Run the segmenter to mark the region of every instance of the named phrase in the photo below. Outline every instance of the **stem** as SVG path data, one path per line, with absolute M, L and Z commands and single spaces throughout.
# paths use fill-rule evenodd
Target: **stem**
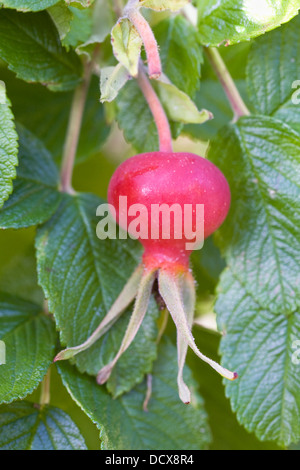
M 213 48 L 205 48 L 206 53 L 211 64 L 226 94 L 234 114 L 233 122 L 235 122 L 241 117 L 247 115 L 251 115 L 243 100 L 228 70 L 220 54 L 216 48 L 212 47 Z
M 72 185 L 72 178 L 73 170 L 78 144 L 86 98 L 94 65 L 94 61 L 92 60 L 85 64 L 84 76 L 82 81 L 76 89 L 74 93 L 69 119 L 63 154 L 61 174 L 61 191 L 71 194 L 75 194 Z
M 50 403 L 50 370 L 49 368 L 42 382 L 41 387 L 40 402 L 39 400 L 40 406 L 47 405 Z
M 146 20 L 138 10 L 137 8 L 131 7 L 129 2 L 127 6 L 124 10 L 124 12 L 128 18 L 137 30 L 143 42 L 147 58 L 149 77 L 152 78 L 159 78 L 162 72 L 162 68 L 156 40 L 152 30 L 149 24 Z
M 137 78 L 137 82 L 148 104 L 151 111 L 157 127 L 159 142 L 159 152 L 172 152 L 172 139 L 171 132 L 168 120 L 164 110 L 161 104 L 144 71 L 142 66 L 140 65 L 139 69 L 139 73 Z

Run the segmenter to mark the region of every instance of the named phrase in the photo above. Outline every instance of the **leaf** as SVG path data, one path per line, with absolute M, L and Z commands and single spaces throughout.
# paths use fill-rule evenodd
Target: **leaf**
M 228 45 L 253 38 L 273 29 L 288 21 L 297 15 L 300 4 L 299 0 L 275 0 L 271 2 L 268 0 L 222 0 L 218 1 L 214 0 L 197 0 L 198 10 L 198 27 L 201 43 L 210 46 L 218 46 L 222 43 Z
M 144 97 L 135 80 L 131 80 L 121 89 L 116 99 L 117 112 L 116 116 L 119 126 L 123 129 L 126 140 L 131 143 L 138 152 L 149 152 L 158 150 L 158 138 L 157 129 L 152 115 L 148 105 Z M 175 123 L 171 121 L 170 124 L 173 138 L 177 138 L 183 125 L 179 123 Z
M 94 3 L 94 0 L 65 0 L 67 3 L 68 4 L 73 7 L 73 6 L 79 9 L 88 8 Z
M 225 271 L 219 287 L 219 298 L 215 308 L 218 314 L 219 327 L 227 332 L 221 343 L 222 360 L 231 367 L 235 367 L 239 374 L 239 378 L 235 386 L 226 384 L 226 395 L 230 398 L 233 411 L 237 413 L 238 420 L 245 426 L 248 431 L 254 431 L 258 438 L 262 440 L 274 440 L 284 447 L 299 440 L 300 436 L 299 416 L 300 410 L 299 388 L 300 384 L 299 375 L 299 364 L 293 358 L 300 333 L 300 309 L 287 315 L 286 312 L 275 314 L 259 303 L 255 295 L 249 295 L 241 281 L 230 271 Z
M 277 314 L 282 313 L 288 315 L 298 307 L 299 301 L 300 276 L 299 272 L 300 260 L 300 242 L 297 230 L 300 218 L 299 158 L 300 138 L 290 127 L 270 117 L 255 116 L 241 119 L 238 124 L 222 129 L 210 149 L 208 156 L 223 171 L 229 182 L 232 195 L 232 206 L 226 221 L 221 229 L 219 242 L 233 273 L 238 277 L 250 295 L 254 296 L 259 303 Z
M 273 116 L 283 121 L 288 124 L 300 134 L 299 117 L 299 105 L 294 101 L 293 97 L 297 92 L 293 86 L 294 81 L 297 88 L 297 81 L 300 76 L 299 39 L 300 16 L 297 16 L 294 20 L 278 29 L 258 39 L 253 43 L 248 57 L 247 74 L 247 79 L 248 93 L 251 101 L 257 113 L 265 114 Z
M 224 128 L 212 143 L 208 156 L 219 166 L 229 181 L 232 195 L 232 205 L 229 216 L 220 231 L 218 240 L 229 267 L 224 272 L 218 291 L 218 300 L 215 307 L 219 328 L 226 333 L 221 343 L 222 361 L 227 366 L 236 368 L 240 378 L 234 386 L 226 386 L 227 393 L 241 423 L 263 440 L 275 440 L 281 445 L 288 445 L 300 438 L 299 420 L 300 404 L 298 397 L 299 379 L 298 369 L 292 361 L 293 342 L 299 335 L 299 295 L 300 277 L 299 238 L 297 229 L 300 217 L 299 192 L 299 158 L 300 138 L 290 127 L 270 117 L 254 116 L 240 119 L 237 124 Z
M 204 108 L 209 109 L 214 118 L 200 125 L 192 124 L 188 124 L 183 128 L 183 133 L 196 140 L 208 140 L 214 137 L 218 131 L 225 125 L 232 120 L 233 113 L 223 89 L 221 85 L 218 81 L 210 79 L 201 80 L 201 88 L 196 94 L 194 102 L 198 108 Z M 246 96 L 246 87 L 245 80 L 235 80 L 236 85 L 243 98 Z
M 86 450 L 87 448 L 78 428 L 68 415 L 60 409 L 55 407 L 46 405 L 41 408 L 27 401 L 1 406 L 0 409 L 0 450 Z
M 113 48 L 113 52 L 118 61 L 127 69 L 132 76 L 137 76 L 138 72 L 138 64 L 141 52 L 142 40 L 137 30 L 133 24 L 126 18 L 121 18 L 113 28 L 111 32 L 111 39 Z
M 54 313 L 62 344 L 68 347 L 76 346 L 84 342 L 97 327 L 117 297 L 134 268 L 139 264 L 140 248 L 132 240 L 99 240 L 96 235 L 96 209 L 104 201 L 93 195 L 79 195 L 74 197 L 65 196 L 56 213 L 39 231 L 36 244 L 37 252 L 39 281 L 49 302 L 49 310 Z M 118 362 L 112 373 L 108 383 L 109 390 L 116 396 L 131 389 L 136 383 L 141 381 L 146 373 L 150 372 L 156 355 L 156 340 L 157 336 L 156 319 L 158 314 L 155 302 L 152 301 L 138 334 L 130 347 Z M 127 326 L 131 309 L 129 309 L 107 333 L 90 348 L 74 357 L 80 371 L 96 375 L 100 369 L 113 359 L 119 348 Z
M 121 88 L 123 87 L 130 77 L 126 68 L 120 64 L 113 67 L 106 67 L 101 69 L 100 84 L 101 96 L 100 101 L 103 102 L 107 101 L 110 102 L 114 100 L 118 94 Z
M 207 109 L 198 110 L 195 104 L 189 97 L 189 96 L 180 90 L 174 85 L 167 80 L 160 78 L 157 82 L 158 93 L 161 101 L 165 108 L 170 119 L 176 122 L 189 123 L 196 123 L 201 124 L 213 118 L 213 114 L 206 110 Z
M 193 98 L 197 89 L 199 89 L 200 83 L 200 72 L 202 60 L 202 49 L 200 45 L 197 30 L 183 17 L 179 15 L 164 20 L 158 23 L 153 29 L 157 41 L 159 45 L 159 51 L 163 66 L 163 71 L 170 81 L 181 90 Z
M 15 130 L 14 119 L 11 109 L 11 104 L 6 95 L 6 90 L 4 82 L 0 80 L 0 209 L 4 202 L 12 191 L 12 181 L 16 175 L 16 167 L 18 163 L 18 136 Z
M 71 6 L 67 8 L 72 13 L 72 19 L 70 23 L 70 29 L 67 34 L 62 41 L 63 46 L 67 48 L 71 47 L 75 48 L 86 41 L 87 41 L 91 34 L 92 30 L 92 9 L 80 9 Z
M 32 303 L 4 293 L 0 293 L 0 336 L 6 347 L 6 363 L 0 366 L 0 403 L 8 403 L 19 398 L 23 398 L 34 390 L 42 380 L 54 356 L 56 337 L 54 322 L 42 312 L 40 307 Z
M 8 85 L 8 90 L 12 100 L 12 107 L 18 122 L 22 123 L 25 127 L 33 132 L 37 137 L 41 139 L 56 161 L 61 160 L 73 95 L 73 92 L 68 92 L 54 93 L 39 85 L 28 84 L 14 78 L 10 72 L 5 71 L 1 71 L 2 75 L 6 78 Z M 90 85 L 85 108 L 80 138 L 76 156 L 76 163 L 86 160 L 90 157 L 97 153 L 109 134 L 110 127 L 106 124 L 104 109 L 103 105 L 99 103 L 99 82 L 97 78 L 93 77 Z
M 212 435 L 210 450 L 278 450 L 277 444 L 266 442 L 262 443 L 257 439 L 255 435 L 248 432 L 238 423 L 236 417 L 232 412 L 229 401 L 225 396 L 221 377 L 212 370 L 208 369 L 206 364 L 202 363 L 192 352 L 187 355 L 187 363 L 191 369 L 198 384 L 199 390 L 204 399 Z M 194 326 L 193 331 L 197 344 L 201 345 L 201 348 L 206 355 L 213 358 L 214 360 L 219 361 L 219 357 L 218 352 L 221 336 L 214 331 Z
M 35 234 L 32 229 L 31 237 L 28 237 L 29 230 L 8 230 L 2 231 L 0 240 L 1 246 L 5 246 L 5 252 L 6 256 L 3 256 L 3 249 L 0 261 L 0 291 L 5 292 L 14 296 L 19 296 L 24 299 L 42 306 L 44 302 L 44 298 L 42 290 L 38 285 L 37 281 L 35 253 L 32 245 Z
M 8 8 L 12 8 L 23 12 L 43 10 L 52 6 L 59 2 L 59 0 L 4 0 L 0 1 L 0 7 Z
M 189 0 L 143 0 L 139 2 L 140 6 L 147 8 L 148 8 L 159 11 L 167 10 L 176 11 L 180 10 L 182 8 L 189 3 Z
M 68 90 L 73 88 L 80 82 L 82 70 L 81 62 L 74 52 L 67 52 L 61 45 L 57 31 L 53 22 L 47 12 L 27 13 L 19 13 L 13 10 L 0 9 L 0 56 L 4 61 L 8 63 L 9 69 L 16 73 L 17 77 L 29 82 L 40 82 L 55 91 Z
M 209 442 L 210 435 L 206 420 L 202 399 L 193 390 L 192 405 L 186 406 L 179 400 L 176 379 L 177 369 L 176 348 L 165 338 L 159 348 L 159 358 L 155 363 L 152 375 L 152 394 L 148 406 L 149 412 L 143 412 L 143 404 L 146 393 L 146 383 L 141 384 L 129 393 L 115 400 L 111 399 L 104 387 L 100 387 L 88 376 L 78 374 L 75 369 L 66 364 L 59 365 L 59 371 L 66 387 L 75 401 L 97 425 L 101 432 L 102 450 L 165 450 L 187 450 L 206 449 Z M 186 368 L 187 382 L 191 383 L 191 372 Z
M 17 177 L 14 183 L 14 189 L 13 193 L 0 211 L 0 228 L 21 228 L 39 224 L 44 222 L 49 219 L 57 207 L 61 199 L 61 195 L 58 191 L 58 172 L 51 156 L 39 140 L 36 139 L 34 135 L 19 126 L 18 131 L 20 139 L 19 156 L 20 163 L 17 172 Z
M 92 22 L 92 28 L 90 33 L 90 37 L 86 39 L 84 43 L 77 46 L 76 51 L 79 54 L 84 54 L 91 58 L 96 46 L 102 43 L 110 34 L 113 27 L 115 23 L 115 14 L 112 7 L 112 4 L 106 0 L 97 0 L 93 7 Z
M 58 30 L 60 39 L 64 39 L 67 34 L 70 30 L 73 17 L 72 11 L 71 11 L 63 0 L 60 0 L 59 2 L 47 9 L 48 13 L 51 17 L 56 26 L 57 30 Z

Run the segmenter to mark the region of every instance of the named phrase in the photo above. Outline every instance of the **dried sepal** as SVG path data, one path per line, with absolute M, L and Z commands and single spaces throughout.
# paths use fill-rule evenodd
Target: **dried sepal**
M 116 322 L 123 312 L 130 304 L 136 296 L 138 291 L 139 285 L 143 275 L 143 266 L 139 265 L 135 270 L 125 285 L 123 289 L 110 309 L 95 331 L 92 334 L 85 342 L 77 346 L 68 348 L 58 353 L 54 360 L 56 363 L 56 361 L 69 359 L 73 357 L 77 354 L 87 349 L 95 343 L 102 335 L 106 333 L 111 326 Z
M 189 326 L 182 299 L 180 286 L 177 275 L 172 271 L 161 269 L 159 272 L 158 279 L 159 291 L 166 304 L 176 326 L 177 330 L 198 357 L 208 364 L 222 376 L 230 380 L 235 380 L 237 377 L 237 373 L 230 371 L 203 354 L 201 352 L 196 345 Z
M 139 286 L 133 311 L 118 353 L 112 361 L 100 370 L 97 376 L 97 382 L 101 384 L 105 383 L 109 378 L 112 371 L 116 363 L 121 356 L 128 348 L 134 339 L 141 325 L 147 311 L 148 306 L 151 294 L 156 272 L 155 270 L 145 270 L 141 279 Z

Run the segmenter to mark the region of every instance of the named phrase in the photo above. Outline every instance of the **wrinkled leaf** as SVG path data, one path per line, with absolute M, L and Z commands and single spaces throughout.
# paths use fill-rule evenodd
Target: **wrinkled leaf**
M 6 363 L 0 366 L 0 403 L 8 403 L 19 398 L 23 398 L 34 390 L 42 380 L 54 356 L 56 337 L 55 327 L 53 321 L 42 312 L 40 307 L 32 303 L 4 293 L 0 293 L 0 339 L 5 342 L 6 350 Z
M 9 69 L 16 73 L 19 78 L 29 82 L 39 82 L 47 86 L 54 91 L 58 91 L 72 89 L 80 82 L 82 70 L 81 63 L 75 53 L 71 51 L 67 52 L 62 46 L 60 42 L 58 32 L 50 16 L 47 12 L 27 13 L 19 13 L 13 10 L 4 9 L 0 9 L 0 57 L 8 64 Z
M 227 219 L 219 233 L 218 241 L 228 264 L 221 281 L 216 309 L 219 328 L 226 333 L 221 343 L 222 362 L 229 367 L 236 367 L 239 377 L 235 385 L 226 385 L 227 393 L 241 423 L 263 440 L 275 440 L 282 445 L 288 445 L 300 438 L 299 420 L 300 404 L 298 399 L 299 379 L 298 369 L 292 359 L 294 341 L 299 335 L 299 320 L 300 252 L 298 231 L 300 216 L 299 160 L 300 138 L 288 125 L 269 117 L 254 116 L 241 119 L 236 124 L 223 129 L 212 143 L 208 156 L 219 166 L 229 181 L 232 195 L 232 205 Z
M 217 46 L 224 42 L 227 45 L 250 39 L 265 33 L 277 27 L 293 18 L 297 14 L 300 7 L 300 0 L 275 0 L 271 2 L 268 0 L 197 0 L 198 10 L 198 28 L 201 42 L 206 45 L 213 46 Z
M 290 127 L 270 117 L 252 117 L 240 119 L 238 124 L 222 129 L 211 146 L 208 155 L 222 170 L 229 181 L 232 197 L 232 205 L 228 216 L 220 232 L 220 244 L 233 273 L 239 278 L 249 294 L 255 296 L 255 299 L 275 313 L 283 313 L 287 315 L 296 309 L 299 304 L 300 276 L 300 242 L 298 234 L 300 219 L 300 190 L 299 186 L 300 156 L 300 138 Z
M 20 142 L 18 159 L 20 163 L 17 169 L 17 177 L 14 183 L 14 188 L 13 193 L 0 211 L 0 228 L 21 228 L 39 224 L 49 219 L 57 207 L 60 201 L 61 195 L 58 191 L 58 171 L 53 161 L 51 156 L 40 141 L 32 134 L 23 128 L 18 127 Z
M 283 121 L 288 124 L 300 133 L 299 119 L 300 115 L 299 98 L 300 59 L 299 52 L 299 38 L 300 16 L 297 16 L 294 20 L 278 29 L 258 39 L 253 43 L 248 57 L 247 74 L 247 79 L 248 93 L 251 101 L 257 113 L 271 115 Z
M 7 405 L 0 406 L 0 450 L 86 450 L 87 448 L 78 428 L 68 415 L 60 409 L 52 406 L 44 406 L 39 409 L 39 406 L 25 401 Z
M 69 115 L 73 96 L 72 92 L 53 93 L 40 85 L 27 84 L 14 78 L 11 73 L 5 71 L 1 71 L 2 76 L 4 76 L 8 84 L 8 91 L 12 99 L 12 108 L 17 120 L 34 133 L 37 137 L 41 139 L 56 161 L 61 160 L 68 122 Z M 87 159 L 97 153 L 109 134 L 110 127 L 106 124 L 103 104 L 99 104 L 99 83 L 96 77 L 92 77 L 85 108 L 83 116 L 82 128 L 77 151 L 76 158 L 77 163 Z
M 15 129 L 14 121 L 14 117 L 11 110 L 11 104 L 6 95 L 6 88 L 4 82 L 0 80 L 0 207 L 1 207 L 12 191 L 12 181 L 16 175 L 16 167 L 18 163 L 18 136 Z
M 300 311 L 292 312 L 287 316 L 284 311 L 279 314 L 275 314 L 259 303 L 259 299 L 254 295 L 250 295 L 241 281 L 230 271 L 225 271 L 219 287 L 219 298 L 215 307 L 218 314 L 218 327 L 226 333 L 221 342 L 222 361 L 231 367 L 235 367 L 239 374 L 239 378 L 235 385 L 226 384 L 226 394 L 230 399 L 233 410 L 237 415 L 239 422 L 245 426 L 247 430 L 254 432 L 260 440 L 274 440 L 284 447 L 299 440 L 300 436 L 299 416 L 300 406 L 299 389 L 300 385 L 299 372 L 299 352 L 297 352 L 297 340 L 300 335 Z
M 159 349 L 159 358 L 155 363 L 152 375 L 152 394 L 148 406 L 149 412 L 143 411 L 143 404 L 146 394 L 146 386 L 145 382 L 130 392 L 113 401 L 104 388 L 98 385 L 88 376 L 78 374 L 75 369 L 68 365 L 60 364 L 59 368 L 64 384 L 75 401 L 99 427 L 103 450 L 116 450 L 120 449 L 133 450 L 186 450 L 206 449 L 209 442 L 210 435 L 201 397 L 196 393 L 194 384 L 192 390 L 192 402 L 188 407 L 179 400 L 176 380 L 177 368 L 177 357 L 176 348 L 168 341 L 164 340 Z M 187 383 L 192 384 L 190 370 L 186 367 Z
M 178 15 L 164 20 L 158 23 L 153 30 L 157 41 L 159 45 L 159 51 L 163 66 L 163 72 L 173 84 L 193 98 L 200 85 L 200 72 L 202 60 L 202 49 L 200 45 L 197 30 L 183 17 Z
M 96 227 L 98 220 L 96 216 L 96 209 L 103 201 L 96 196 L 88 195 L 80 195 L 73 197 L 66 196 L 55 214 L 39 231 L 37 241 L 37 250 L 39 281 L 49 302 L 49 310 L 54 313 L 63 346 L 72 347 L 83 343 L 97 327 L 122 289 L 127 279 L 139 262 L 140 248 L 132 240 L 99 240 L 96 235 Z M 123 393 L 142 380 L 145 374 L 151 371 L 152 364 L 156 356 L 156 344 L 157 330 L 155 321 L 158 313 L 155 302 L 151 302 L 148 312 L 133 343 L 119 361 L 113 371 L 108 383 L 109 390 L 115 395 Z M 129 308 L 112 328 L 88 350 L 79 354 L 74 358 L 80 371 L 96 375 L 101 368 L 112 360 L 117 353 L 126 329 L 132 308 Z
M 4 0 L 0 1 L 0 7 L 8 8 L 12 8 L 23 12 L 43 10 L 52 6 L 58 3 L 61 0 Z

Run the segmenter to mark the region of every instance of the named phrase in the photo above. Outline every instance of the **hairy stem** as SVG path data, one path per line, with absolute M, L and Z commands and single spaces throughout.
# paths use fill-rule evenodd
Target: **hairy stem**
M 50 403 L 50 370 L 49 368 L 42 382 L 41 387 L 40 401 L 39 402 L 40 406 L 47 405 Z
M 143 69 L 143 67 L 140 63 L 138 78 L 137 76 L 137 82 L 148 104 L 151 111 L 157 127 L 159 142 L 159 150 L 162 152 L 172 152 L 172 139 L 170 127 L 167 117 L 158 97 L 155 92 Z
M 159 55 L 158 46 L 155 37 L 151 28 L 149 24 L 139 11 L 137 7 L 130 6 L 130 1 L 124 11 L 127 17 L 136 28 L 143 42 L 147 58 L 149 78 L 157 78 L 161 75 L 162 71 L 161 61 Z
M 87 94 L 94 65 L 93 59 L 85 64 L 84 76 L 82 81 L 76 89 L 74 94 L 69 119 L 63 154 L 61 173 L 61 191 L 71 194 L 75 194 L 72 185 L 72 177 L 74 165 L 78 144 Z
M 234 114 L 233 122 L 235 122 L 242 116 L 249 115 L 250 113 L 243 100 L 228 70 L 220 54 L 216 48 L 212 47 L 213 48 L 205 48 L 206 53 L 209 60 L 225 92 L 230 104 Z

